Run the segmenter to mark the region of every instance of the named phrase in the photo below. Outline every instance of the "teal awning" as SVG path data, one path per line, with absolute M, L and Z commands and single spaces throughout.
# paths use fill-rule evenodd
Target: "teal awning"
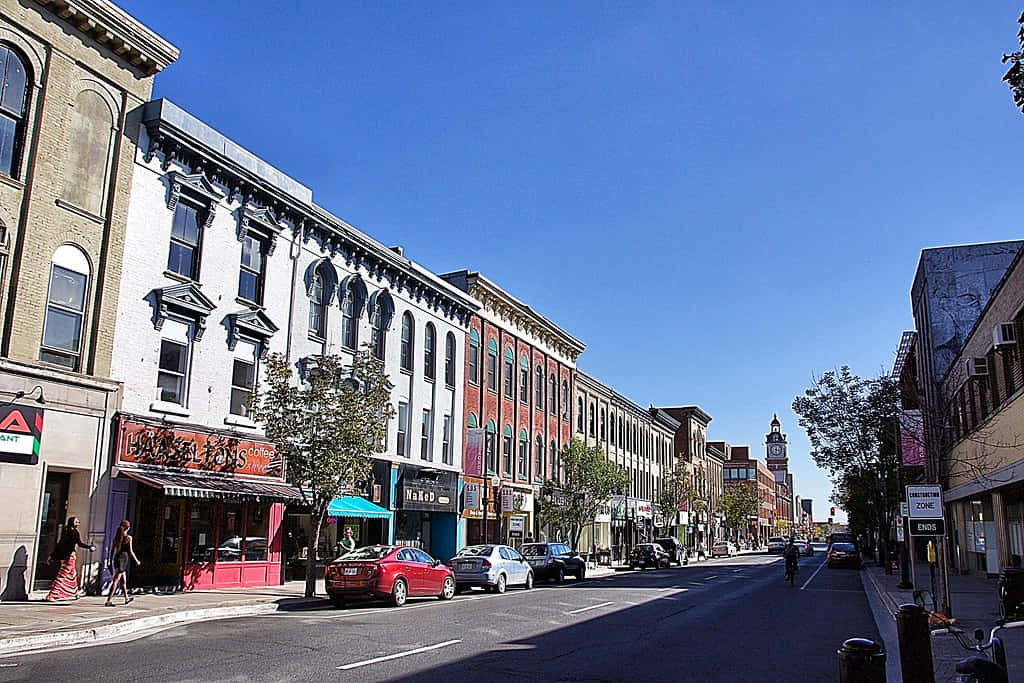
M 342 517 L 377 518 L 391 519 L 393 513 L 361 497 L 348 495 L 334 498 L 330 503 L 327 511 L 329 516 Z

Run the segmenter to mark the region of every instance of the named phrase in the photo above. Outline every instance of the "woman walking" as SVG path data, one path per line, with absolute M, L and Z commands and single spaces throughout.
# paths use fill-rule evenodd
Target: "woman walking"
M 78 528 L 80 523 L 77 517 L 71 515 L 68 519 L 61 537 L 51 557 L 51 561 L 60 562 L 58 573 L 45 600 L 52 601 L 67 599 L 78 599 L 80 596 L 76 566 L 76 548 L 80 547 L 90 550 L 94 550 L 94 546 L 83 543 Z
M 113 606 L 112 599 L 120 582 L 123 586 L 124 604 L 128 604 L 134 598 L 128 597 L 126 573 L 130 559 L 137 566 L 141 564 L 133 552 L 132 537 L 128 532 L 130 528 L 130 523 L 127 519 L 120 523 L 113 545 L 111 553 L 114 575 L 105 606 Z

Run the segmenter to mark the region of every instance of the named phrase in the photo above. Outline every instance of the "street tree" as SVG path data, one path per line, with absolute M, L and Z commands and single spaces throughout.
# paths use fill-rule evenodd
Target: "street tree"
M 657 509 L 664 521 L 667 529 L 673 526 L 669 521 L 675 519 L 680 509 L 680 504 L 685 501 L 687 510 L 695 511 L 693 506 L 697 502 L 690 474 L 682 460 L 677 460 L 675 467 L 664 476 L 661 489 L 656 498 Z
M 391 385 L 384 373 L 383 363 L 374 358 L 367 347 L 356 352 L 350 360 L 334 354 L 305 359 L 299 364 L 305 371 L 299 379 L 285 357 L 279 354 L 270 354 L 254 404 L 253 418 L 263 424 L 268 438 L 285 460 L 288 481 L 298 487 L 308 508 L 311 533 L 308 545 L 305 596 L 312 597 L 315 592 L 317 547 L 330 502 L 353 489 L 356 482 L 367 480 L 371 467 L 370 453 L 381 452 L 385 441 L 387 423 L 393 414 L 390 398 Z
M 725 489 L 719 503 L 719 508 L 724 516 L 724 524 L 728 533 L 734 538 L 738 538 L 740 532 L 746 530 L 749 519 L 756 516 L 758 511 L 758 499 L 745 485 L 728 485 Z
M 547 479 L 542 486 L 540 498 L 540 517 L 551 525 L 569 530 L 572 547 L 577 550 L 582 529 L 593 521 L 613 495 L 624 492 L 629 482 L 628 476 L 621 467 L 607 459 L 599 447 L 588 447 L 580 440 L 574 438 L 571 443 L 563 448 L 560 455 L 560 480 Z

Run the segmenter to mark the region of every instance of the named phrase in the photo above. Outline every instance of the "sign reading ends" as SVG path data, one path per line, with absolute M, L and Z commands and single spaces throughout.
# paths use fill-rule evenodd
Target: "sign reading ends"
M 944 519 L 942 500 L 942 491 L 940 485 L 911 485 L 906 487 L 909 517 L 911 519 Z

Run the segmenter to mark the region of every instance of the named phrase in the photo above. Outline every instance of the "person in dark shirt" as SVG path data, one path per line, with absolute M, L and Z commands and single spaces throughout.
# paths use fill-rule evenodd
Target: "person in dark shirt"
M 80 523 L 77 517 L 71 515 L 68 519 L 61 537 L 50 559 L 53 562 L 59 563 L 60 567 L 57 575 L 47 596 L 46 601 L 53 601 L 67 599 L 78 599 L 80 595 L 76 566 L 76 549 L 79 547 L 90 550 L 94 550 L 94 546 L 82 542 L 79 530 Z

